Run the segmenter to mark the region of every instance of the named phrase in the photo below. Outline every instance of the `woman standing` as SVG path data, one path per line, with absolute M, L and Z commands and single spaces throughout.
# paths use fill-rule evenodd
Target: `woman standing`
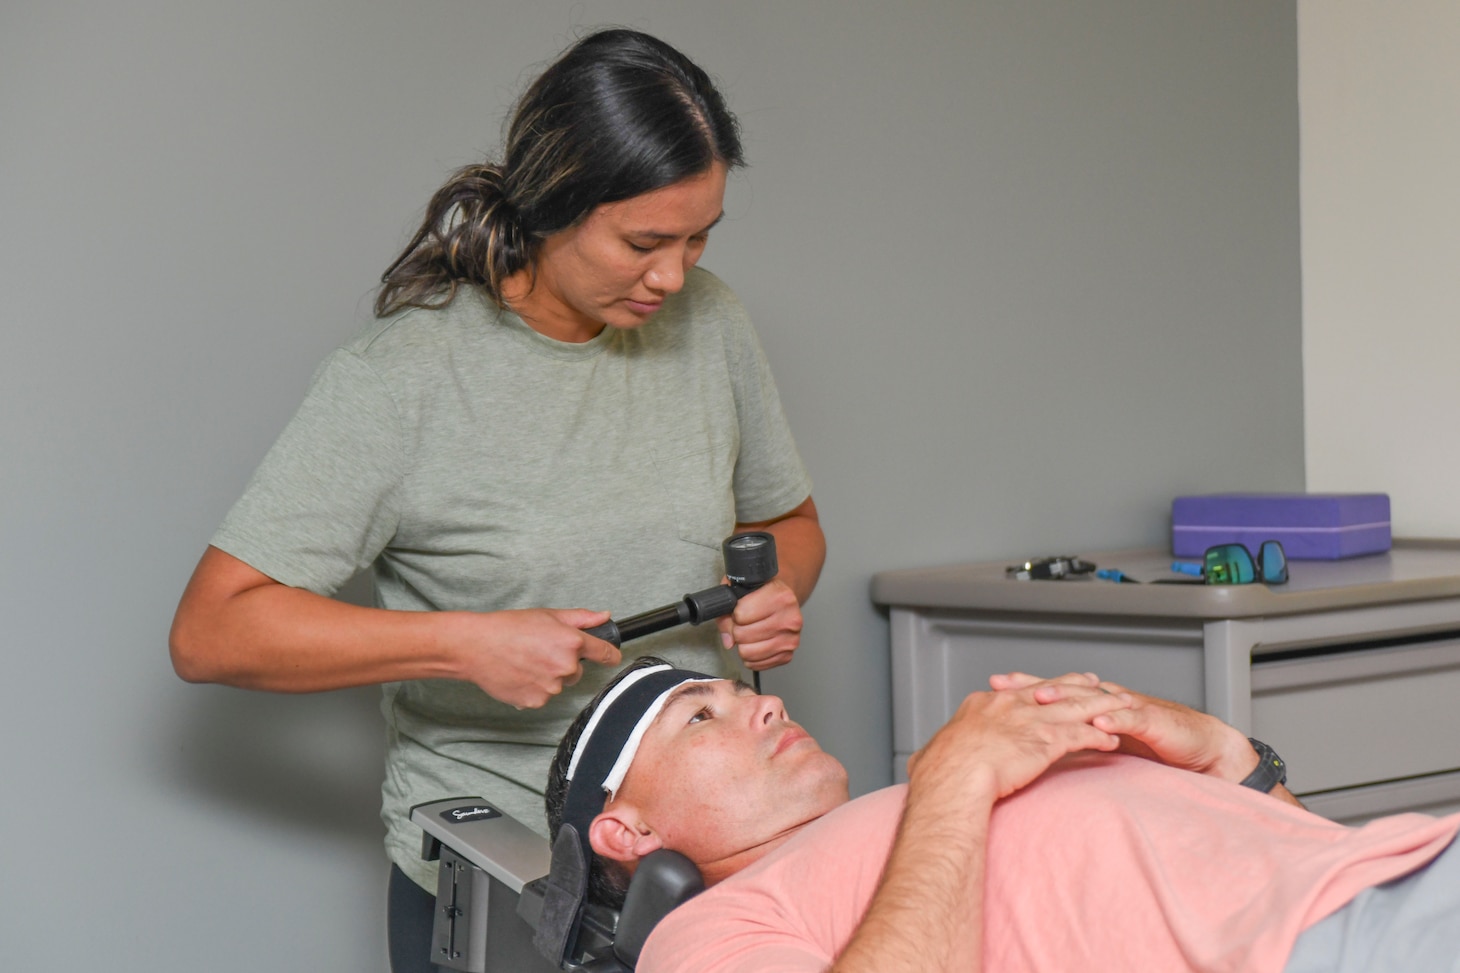
M 322 363 L 302 404 L 219 529 L 183 595 L 170 637 L 174 666 L 183 679 L 302 693 L 381 682 L 388 743 L 382 810 L 392 862 L 391 940 L 398 971 L 425 961 L 435 867 L 419 859 L 420 834 L 406 819 L 411 805 L 448 796 L 478 793 L 545 834 L 541 793 L 555 744 L 571 718 L 623 662 L 620 651 L 583 630 L 721 580 L 720 541 L 738 529 L 768 529 L 777 539 L 781 573 L 718 625 L 660 633 L 625 646 L 626 656 L 653 653 L 679 665 L 727 675 L 785 664 L 799 645 L 801 610 L 818 577 L 825 549 L 808 479 L 785 422 L 772 378 L 746 315 L 726 285 L 696 266 L 722 210 L 727 172 L 743 162 L 736 122 L 706 74 L 672 47 L 640 32 L 607 29 L 578 41 L 529 87 L 511 119 L 502 162 L 464 167 L 433 196 L 420 230 L 382 279 L 374 322 Z M 346 605 L 326 596 L 367 566 L 374 576 L 375 608 Z

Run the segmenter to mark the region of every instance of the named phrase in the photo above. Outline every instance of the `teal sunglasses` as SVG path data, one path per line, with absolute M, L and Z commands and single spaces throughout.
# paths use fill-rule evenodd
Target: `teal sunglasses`
M 1286 555 L 1281 543 L 1276 540 L 1267 540 L 1260 545 L 1256 556 L 1242 543 L 1231 543 L 1216 545 L 1207 549 L 1203 558 L 1203 578 L 1207 585 L 1230 585 L 1260 582 L 1271 585 L 1286 583 L 1289 577 Z

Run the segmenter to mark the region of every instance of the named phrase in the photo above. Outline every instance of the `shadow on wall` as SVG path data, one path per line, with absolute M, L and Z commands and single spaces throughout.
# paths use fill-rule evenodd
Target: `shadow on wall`
M 384 832 L 378 816 L 385 744 L 378 686 L 299 695 L 256 692 L 218 686 L 191 686 L 176 709 L 170 742 L 158 752 L 171 755 L 159 769 L 164 777 L 192 800 L 206 802 L 272 827 L 285 827 L 348 839 L 367 835 L 376 842 Z M 340 593 L 341 600 L 369 604 L 369 586 L 356 578 Z
M 193 687 L 196 701 L 177 710 L 172 761 L 162 770 L 174 785 L 192 798 L 227 807 L 230 812 L 295 829 L 341 834 L 367 832 L 377 837 L 384 832 L 379 817 L 384 735 L 379 714 L 379 690 L 373 687 L 299 696 L 262 693 L 208 686 Z

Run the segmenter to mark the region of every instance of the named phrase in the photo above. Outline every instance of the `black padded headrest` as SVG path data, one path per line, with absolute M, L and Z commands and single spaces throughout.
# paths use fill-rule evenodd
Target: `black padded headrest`
M 671 911 L 705 889 L 701 873 L 687 857 L 675 851 L 660 849 L 642 859 L 636 869 L 626 896 L 613 946 L 614 955 L 630 969 L 635 967 L 645 942 L 655 926 Z

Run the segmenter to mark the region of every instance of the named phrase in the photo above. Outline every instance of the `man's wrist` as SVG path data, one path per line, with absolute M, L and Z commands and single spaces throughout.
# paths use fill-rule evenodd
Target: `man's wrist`
M 956 766 L 944 766 L 937 753 L 927 755 L 932 759 L 919 759 L 910 767 L 905 816 L 926 817 L 925 825 L 940 826 L 937 822 L 957 828 L 965 820 L 990 813 L 999 796 L 999 776 L 996 768 L 986 763 L 974 761 Z
M 1257 753 L 1243 733 L 1223 723 L 1225 729 L 1220 757 L 1207 769 L 1206 773 L 1234 783 L 1239 783 L 1249 776 L 1257 766 L 1259 761 Z

